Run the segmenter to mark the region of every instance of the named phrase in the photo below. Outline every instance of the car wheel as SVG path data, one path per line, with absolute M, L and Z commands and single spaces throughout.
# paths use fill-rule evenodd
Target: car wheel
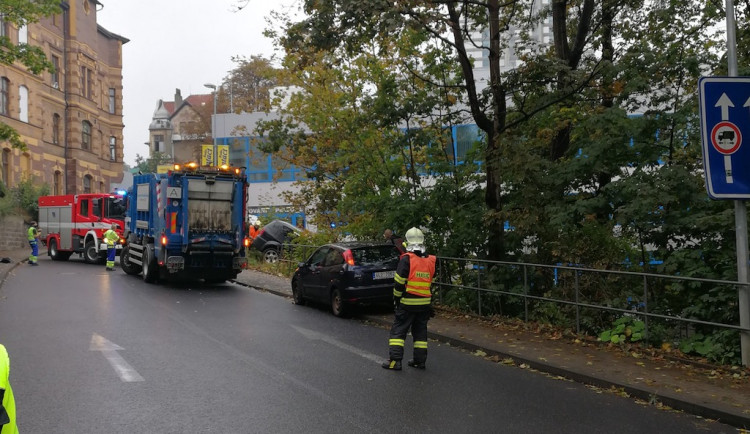
M 142 273 L 143 271 L 143 280 L 148 283 L 153 283 L 156 281 L 157 273 L 157 268 L 155 258 L 152 258 L 152 254 L 148 246 L 144 246 L 142 262 L 143 262 Z
M 331 310 L 334 316 L 341 317 L 345 316 L 346 312 L 346 307 L 344 303 L 343 298 L 339 289 L 338 288 L 334 288 L 331 293 Z
M 99 256 L 94 242 L 91 238 L 85 243 L 84 254 L 84 259 L 86 263 L 93 264 L 97 263 L 99 260 Z
M 263 254 L 264 260 L 267 263 L 277 263 L 279 260 L 279 251 L 274 248 L 270 248 L 265 250 Z
M 303 286 L 300 280 L 298 279 L 293 282 L 292 287 L 292 293 L 293 303 L 296 305 L 305 305 L 305 300 L 303 296 Z

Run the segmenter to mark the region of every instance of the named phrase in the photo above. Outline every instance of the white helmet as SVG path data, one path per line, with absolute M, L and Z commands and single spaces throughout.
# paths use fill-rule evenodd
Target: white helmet
M 417 250 L 424 252 L 424 235 L 422 231 L 415 227 L 413 227 L 407 231 L 405 235 L 406 241 L 406 247 L 407 251 L 411 252 Z

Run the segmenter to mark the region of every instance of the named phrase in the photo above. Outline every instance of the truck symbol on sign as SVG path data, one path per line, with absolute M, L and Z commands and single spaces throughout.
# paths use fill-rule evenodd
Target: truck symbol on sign
M 726 130 L 720 132 L 717 138 L 718 138 L 719 145 L 723 148 L 730 148 L 734 146 L 735 142 L 735 135 L 734 131 L 730 130 Z

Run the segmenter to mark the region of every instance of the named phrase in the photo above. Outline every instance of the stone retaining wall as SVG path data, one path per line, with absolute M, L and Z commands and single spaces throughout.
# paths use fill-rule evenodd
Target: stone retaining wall
M 15 215 L 12 215 L 0 218 L 0 250 L 10 250 L 20 248 L 28 247 L 26 232 L 28 228 L 22 217 Z

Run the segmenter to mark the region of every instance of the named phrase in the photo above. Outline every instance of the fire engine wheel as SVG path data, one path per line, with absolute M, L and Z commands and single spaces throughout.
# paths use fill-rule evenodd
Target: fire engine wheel
M 69 259 L 71 252 L 59 252 L 57 242 L 55 239 L 50 239 L 48 247 L 48 254 L 52 260 L 57 261 L 63 261 Z
M 94 241 L 90 239 L 86 242 L 83 254 L 86 263 L 94 264 L 99 262 L 100 258 L 97 250 Z
M 129 275 L 133 275 L 137 274 L 141 272 L 141 268 L 136 264 L 130 262 L 130 250 L 129 246 L 124 246 L 120 256 L 120 263 L 121 267 L 125 273 Z
M 346 307 L 344 303 L 343 298 L 339 289 L 338 288 L 334 288 L 331 293 L 331 310 L 334 316 L 339 317 L 344 317 L 346 314 Z
M 157 275 L 158 271 L 156 262 L 153 254 L 147 246 L 144 247 L 142 260 L 143 264 L 142 269 L 143 276 L 143 280 L 148 283 L 154 283 L 157 279 Z

